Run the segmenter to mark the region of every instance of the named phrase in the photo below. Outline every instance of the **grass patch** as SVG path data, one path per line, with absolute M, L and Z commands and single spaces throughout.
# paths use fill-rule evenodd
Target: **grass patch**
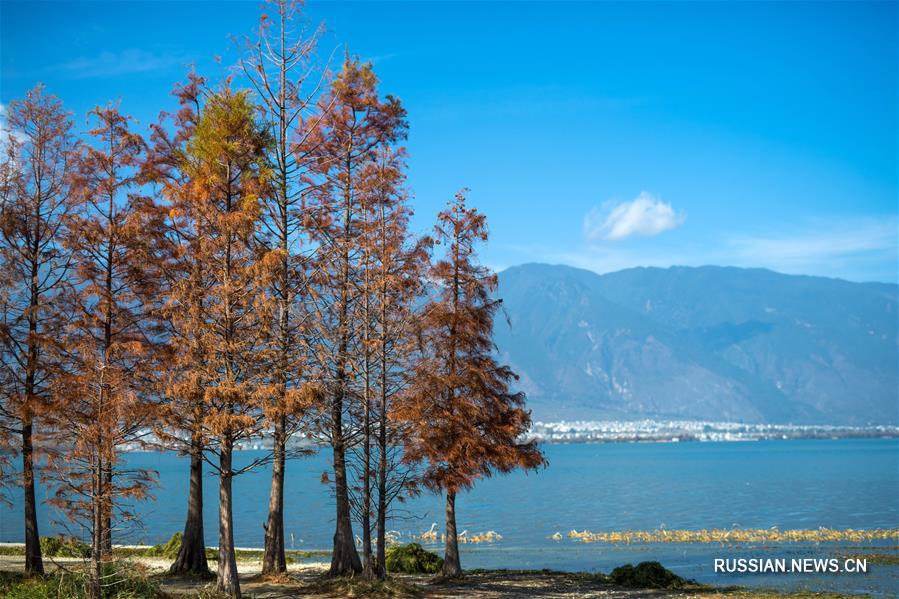
M 22 573 L 0 572 L 0 595 L 6 599 L 83 599 L 87 597 L 87 574 L 80 572 L 57 571 L 43 576 L 26 578 Z M 157 583 L 129 564 L 109 563 L 103 565 L 102 579 L 103 583 L 103 599 L 164 599 L 165 595 L 161 592 Z
M 166 542 L 148 547 L 113 547 L 113 557 L 117 559 L 138 558 L 143 557 L 175 560 L 181 545 L 182 535 L 179 531 L 171 537 Z M 90 557 L 90 546 L 72 537 L 59 536 L 55 537 L 41 537 L 41 545 L 42 555 L 46 557 L 60 557 L 86 559 Z M 312 551 L 290 550 L 285 552 L 287 563 L 296 563 L 303 559 L 331 556 L 329 551 Z M 235 550 L 237 561 L 255 561 L 262 560 L 264 554 L 263 550 Z M 0 556 L 24 556 L 24 545 L 0 546 Z M 207 559 L 216 561 L 218 556 L 218 549 L 206 548 Z
M 162 557 L 172 560 L 176 559 L 182 542 L 182 532 L 176 532 L 169 540 L 162 544 L 158 544 L 153 546 L 148 549 L 144 550 L 144 555 L 148 557 Z
M 91 550 L 89 545 L 73 537 L 57 536 L 53 537 L 40 537 L 41 552 L 44 555 L 55 557 L 88 558 Z
M 385 581 L 369 580 L 360 576 L 352 577 L 331 577 L 324 575 L 315 580 L 311 585 L 302 590 L 314 596 L 339 597 L 354 597 L 378 599 L 397 598 L 412 598 L 421 596 L 421 589 L 414 584 L 395 578 L 389 578 Z

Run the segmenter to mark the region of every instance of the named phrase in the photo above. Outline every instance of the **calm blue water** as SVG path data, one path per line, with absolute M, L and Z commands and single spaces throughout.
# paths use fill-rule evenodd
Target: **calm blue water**
M 669 545 L 613 546 L 549 540 L 551 534 L 572 529 L 598 531 L 729 527 L 758 528 L 874 528 L 899 526 L 899 439 L 819 440 L 730 443 L 614 444 L 547 445 L 543 448 L 551 465 L 544 471 L 487 479 L 456 500 L 459 529 L 473 532 L 498 531 L 504 539 L 495 545 L 462 546 L 464 567 L 551 568 L 569 570 L 606 571 L 624 562 L 656 559 L 687 577 L 724 584 L 821 588 L 849 591 L 894 592 L 899 586 L 896 566 L 871 567 L 876 571 L 868 576 L 716 576 L 712 571 L 712 558 L 761 554 L 780 557 L 844 555 L 860 549 L 851 545 L 730 548 L 704 545 Z M 298 549 L 328 549 L 333 531 L 333 505 L 329 488 L 318 481 L 330 462 L 327 452 L 289 462 L 286 489 L 286 528 L 288 546 Z M 130 465 L 158 470 L 160 481 L 155 500 L 138 506 L 143 526 L 119 535 L 115 542 L 157 543 L 183 527 L 188 479 L 188 461 L 172 454 L 137 453 L 126 456 Z M 234 485 L 237 546 L 261 547 L 267 507 L 269 472 L 265 469 L 239 476 Z M 403 504 L 390 525 L 407 537 L 437 522 L 442 529 L 443 499 L 425 494 Z M 20 496 L 13 495 L 13 506 L 0 506 L 0 541 L 22 541 Z M 209 544 L 216 544 L 216 479 L 207 475 L 205 490 L 206 533 Z M 59 515 L 42 505 L 39 514 L 42 535 L 61 530 Z M 895 542 L 886 542 L 880 552 L 896 551 Z M 256 453 L 243 451 L 239 459 L 248 461 Z

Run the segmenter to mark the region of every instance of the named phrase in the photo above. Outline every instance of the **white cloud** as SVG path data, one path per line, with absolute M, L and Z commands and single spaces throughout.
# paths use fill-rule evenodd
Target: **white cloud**
M 860 269 L 866 265 L 881 263 L 891 263 L 895 272 L 897 257 L 897 219 L 894 214 L 878 218 L 871 217 L 829 221 L 818 220 L 799 229 L 790 231 L 781 230 L 762 233 L 733 235 L 727 238 L 721 250 L 734 265 L 762 265 L 782 272 L 816 274 L 828 270 L 846 271 L 853 266 Z
M 549 249 L 541 256 L 535 256 L 529 259 L 563 263 L 603 273 L 639 266 L 697 266 L 710 265 L 766 268 L 783 273 L 835 277 L 856 281 L 883 281 L 896 282 L 899 275 L 899 225 L 895 213 L 878 216 L 850 217 L 823 217 L 790 225 L 785 224 L 773 229 L 725 234 L 706 240 L 679 239 L 666 242 L 654 241 L 638 245 L 590 244 L 576 250 L 556 251 Z
M 166 54 L 156 54 L 140 49 L 132 48 L 117 52 L 105 51 L 98 55 L 90 57 L 79 57 L 68 62 L 57 65 L 51 69 L 74 79 L 81 79 L 99 77 L 110 77 L 128 74 L 164 70 L 189 63 L 190 59 L 186 57 Z
M 585 216 L 583 225 L 586 238 L 591 241 L 603 240 L 612 241 L 620 240 L 633 236 L 654 236 L 679 226 L 685 221 L 685 215 L 674 210 L 670 203 L 664 202 L 643 190 L 635 199 L 615 205 L 608 203 L 593 209 Z

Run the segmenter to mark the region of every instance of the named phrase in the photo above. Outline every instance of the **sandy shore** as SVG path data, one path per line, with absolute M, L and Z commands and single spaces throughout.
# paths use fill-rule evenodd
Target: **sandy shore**
M 611 599 L 690 598 L 773 599 L 790 595 L 753 591 L 720 591 L 714 590 L 692 591 L 636 590 L 617 587 L 589 574 L 552 572 L 482 571 L 467 573 L 464 578 L 456 581 L 437 581 L 431 576 L 394 575 L 387 586 L 371 586 L 361 581 L 331 580 L 324 576 L 329 565 L 324 562 L 307 562 L 290 564 L 286 575 L 274 578 L 264 578 L 259 575 L 262 563 L 258 560 L 239 560 L 238 567 L 244 596 L 259 599 L 282 599 L 298 597 L 393 597 L 491 599 L 500 598 L 519 599 L 535 597 L 545 599 L 603 598 Z M 203 590 L 213 588 L 210 581 L 167 576 L 165 572 L 170 564 L 168 559 L 133 557 L 126 560 L 158 580 L 164 592 L 173 598 L 197 597 Z M 0 556 L 0 571 L 24 571 L 23 556 Z M 45 558 L 46 567 L 78 568 L 84 561 L 74 558 Z M 839 596 L 826 594 L 802 594 L 802 598 Z

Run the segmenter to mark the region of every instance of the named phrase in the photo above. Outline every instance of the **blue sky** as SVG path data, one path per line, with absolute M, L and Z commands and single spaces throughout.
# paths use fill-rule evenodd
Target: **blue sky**
M 488 215 L 492 237 L 482 256 L 495 269 L 532 261 L 569 264 L 603 272 L 639 265 L 712 264 L 765 267 L 784 272 L 895 282 L 897 278 L 897 106 L 897 3 L 831 2 L 498 3 L 390 2 L 309 2 L 306 15 L 328 27 L 319 49 L 323 58 L 348 50 L 373 61 L 384 91 L 400 97 L 409 111 L 410 184 L 415 196 L 415 229 L 428 230 L 437 212 L 459 187 L 471 187 L 470 200 Z M 39 81 L 64 100 L 82 130 L 87 109 L 114 99 L 145 128 L 161 110 L 175 106 L 168 92 L 190 64 L 215 79 L 237 58 L 229 36 L 251 33 L 260 12 L 259 2 L 4 2 L 0 3 L 0 101 L 5 105 Z

